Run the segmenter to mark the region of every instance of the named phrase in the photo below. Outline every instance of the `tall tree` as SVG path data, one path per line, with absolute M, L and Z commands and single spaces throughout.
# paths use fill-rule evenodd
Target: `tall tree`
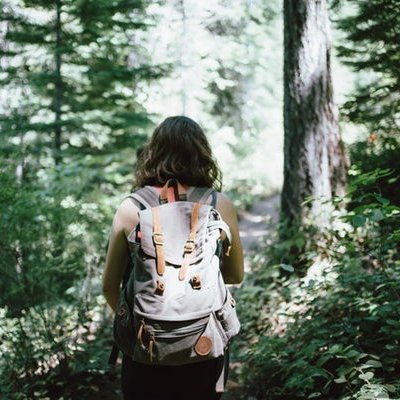
M 339 130 L 337 109 L 333 99 L 333 93 L 330 64 L 331 50 L 330 30 L 327 5 L 327 1 L 305 0 L 284 0 L 284 158 L 284 181 L 281 200 L 281 217 L 293 225 L 300 223 L 309 212 L 320 222 L 324 222 L 324 214 L 320 204 L 314 201 L 309 211 L 309 203 L 303 203 L 307 196 L 330 198 L 334 195 L 345 194 L 347 161 Z
M 145 110 L 135 99 L 139 82 L 160 76 L 161 70 L 148 64 L 145 53 L 135 42 L 135 32 L 146 29 L 148 23 L 145 2 L 135 0 L 114 2 L 85 0 L 78 2 L 67 0 L 48 1 L 44 0 L 26 0 L 15 6 L 5 6 L 1 21 L 7 21 L 8 27 L 4 40 L 9 44 L 9 50 L 0 52 L 0 56 L 10 59 L 11 63 L 2 71 L 1 82 L 11 92 L 25 88 L 29 93 L 29 114 L 24 115 L 25 122 L 21 123 L 21 102 L 6 105 L 0 121 L 3 134 L 10 138 L 28 130 L 36 139 L 43 154 L 51 155 L 55 164 L 73 159 L 81 160 L 83 155 L 101 156 L 120 153 L 122 149 L 135 147 L 138 129 L 148 119 Z

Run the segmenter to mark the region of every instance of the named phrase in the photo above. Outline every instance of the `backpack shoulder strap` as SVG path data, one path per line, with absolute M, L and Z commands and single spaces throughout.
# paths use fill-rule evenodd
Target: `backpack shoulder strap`
M 156 189 L 153 189 L 153 188 L 149 186 L 144 186 L 146 187 L 141 188 L 134 192 L 126 196 L 126 198 L 130 198 L 136 203 L 138 203 L 146 208 L 151 208 L 160 205 L 159 194 Z M 144 208 L 139 206 L 140 210 Z
M 188 190 L 188 200 L 195 202 L 205 203 L 211 194 L 212 198 L 211 206 L 215 209 L 217 198 L 216 191 L 212 188 L 206 187 L 195 187 L 189 192 Z
M 141 204 L 145 208 L 151 208 L 160 205 L 160 196 L 158 191 L 150 186 L 145 186 L 132 193 L 125 196 L 131 198 L 142 210 Z M 205 203 L 210 196 L 212 196 L 211 206 L 215 208 L 217 200 L 217 192 L 213 188 L 205 187 L 195 187 L 189 189 L 187 193 L 188 200 L 192 202 L 196 202 Z
M 125 198 L 130 198 L 141 211 L 146 208 L 150 208 L 154 205 L 159 205 L 159 195 L 150 187 L 147 186 L 139 189 L 132 193 L 128 194 Z M 120 350 L 117 345 L 115 341 L 114 342 L 109 356 L 108 363 L 111 367 L 115 367 L 118 356 Z M 124 273 L 122 280 L 122 288 L 127 284 L 130 275 L 134 267 L 131 255 L 129 255 L 129 260 Z M 140 222 L 136 228 L 136 229 L 140 229 Z M 108 248 L 108 242 L 107 245 Z

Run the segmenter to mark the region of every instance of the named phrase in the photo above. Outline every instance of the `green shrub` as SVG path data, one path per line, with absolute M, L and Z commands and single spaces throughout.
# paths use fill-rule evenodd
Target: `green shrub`
M 111 347 L 111 323 L 106 318 L 105 300 L 100 294 L 100 272 L 105 256 L 106 235 L 111 217 L 111 207 L 99 202 L 94 191 L 86 192 L 88 178 L 83 174 L 76 174 L 70 171 L 71 166 L 59 171 L 41 171 L 40 179 L 34 183 L 28 179 L 21 183 L 16 182 L 13 170 L 2 169 L 0 176 L 0 202 L 2 206 L 0 217 L 0 247 L 2 255 L 0 262 L 1 279 L 0 284 L 0 397 L 17 399 L 46 398 L 61 399 L 60 389 L 71 377 L 84 371 L 105 370 L 107 353 Z M 105 336 L 101 335 L 105 323 L 108 330 Z M 74 395 L 66 398 L 78 398 Z
M 390 171 L 375 171 L 375 173 L 358 174 L 350 187 L 351 199 L 337 199 L 333 201 L 329 228 L 322 230 L 307 224 L 298 235 L 280 242 L 277 236 L 264 255 L 255 256 L 253 272 L 237 294 L 243 332 L 234 349 L 234 358 L 242 362 L 240 375 L 246 394 L 261 399 L 361 399 L 392 398 L 400 396 L 400 324 L 399 320 L 400 294 L 399 220 L 400 210 L 379 192 L 367 192 L 366 187 Z M 287 251 L 297 245 L 303 263 L 300 269 L 295 253 L 289 255 Z M 336 206 L 346 200 L 349 210 Z
M 106 308 L 103 296 L 94 297 L 90 305 L 76 302 L 61 302 L 54 306 L 36 306 L 22 311 L 19 317 L 9 317 L 6 309 L 0 309 L 0 335 L 1 339 L 0 350 L 2 356 L 0 360 L 1 381 L 0 386 L 0 398 L 21 399 L 46 398 L 57 399 L 61 398 L 70 399 L 80 397 L 71 394 L 78 393 L 79 387 L 66 388 L 68 383 L 75 381 L 84 389 L 88 389 L 88 383 L 76 377 L 90 371 L 94 375 L 105 372 L 108 353 L 111 348 L 111 324 L 105 317 Z

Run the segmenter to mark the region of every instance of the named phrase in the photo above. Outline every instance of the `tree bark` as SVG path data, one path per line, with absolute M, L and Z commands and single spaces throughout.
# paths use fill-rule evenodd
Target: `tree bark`
M 319 223 L 326 223 L 326 214 L 323 206 L 317 201 L 305 205 L 301 203 L 309 196 L 322 197 L 329 199 L 334 195 L 345 195 L 348 163 L 338 124 L 338 111 L 333 99 L 333 93 L 330 64 L 331 44 L 327 0 L 284 0 L 284 181 L 281 200 L 281 219 L 288 221 L 291 226 L 301 224 L 307 216 L 311 215 Z

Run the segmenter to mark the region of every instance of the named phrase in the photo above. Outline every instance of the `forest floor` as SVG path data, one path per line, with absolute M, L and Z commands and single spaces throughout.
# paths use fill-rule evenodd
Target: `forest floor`
M 250 273 L 250 261 L 255 252 L 268 245 L 268 234 L 273 232 L 278 221 L 279 211 L 280 194 L 274 194 L 259 201 L 252 207 L 248 210 L 240 210 L 238 214 L 240 234 L 245 257 L 245 271 Z M 120 364 L 117 364 L 115 370 L 102 374 L 91 375 L 90 373 L 85 372 L 81 378 L 78 391 L 80 400 L 118 400 L 122 399 L 120 385 Z M 239 366 L 232 360 L 230 378 L 227 383 L 227 392 L 222 396 L 222 400 L 237 400 L 242 398 L 240 384 L 235 381 L 235 377 L 234 368 Z M 68 393 L 76 392 L 76 388 L 65 388 Z M 76 385 L 76 380 L 71 384 Z

